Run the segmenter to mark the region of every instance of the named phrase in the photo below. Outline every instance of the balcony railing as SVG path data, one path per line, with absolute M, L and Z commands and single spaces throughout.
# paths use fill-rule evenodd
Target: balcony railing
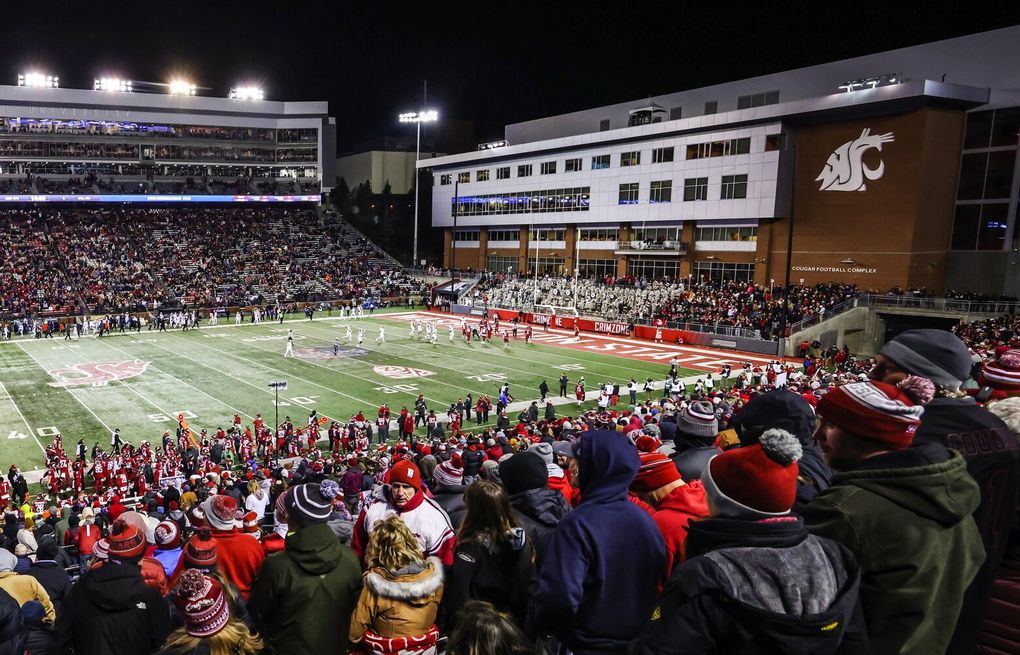
M 686 242 L 678 241 L 668 241 L 656 242 L 640 240 L 633 240 L 629 241 L 620 241 L 616 251 L 618 254 L 677 255 L 685 255 L 688 248 Z

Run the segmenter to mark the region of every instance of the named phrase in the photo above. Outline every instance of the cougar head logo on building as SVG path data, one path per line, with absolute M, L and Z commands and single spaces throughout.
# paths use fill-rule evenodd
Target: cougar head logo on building
M 108 362 L 88 362 L 73 365 L 69 367 L 53 369 L 47 372 L 56 380 L 50 386 L 63 388 L 88 386 L 92 387 L 105 386 L 110 382 L 127 379 L 143 374 L 150 362 L 139 360 Z
M 879 135 L 872 135 L 869 128 L 865 128 L 859 137 L 841 145 L 832 153 L 815 181 L 821 181 L 820 191 L 866 191 L 866 180 L 878 180 L 884 175 L 884 162 L 880 161 L 877 167 L 873 169 L 868 167 L 863 160 L 863 154 L 872 148 L 882 151 L 882 143 L 894 142 L 894 133 L 890 132 Z

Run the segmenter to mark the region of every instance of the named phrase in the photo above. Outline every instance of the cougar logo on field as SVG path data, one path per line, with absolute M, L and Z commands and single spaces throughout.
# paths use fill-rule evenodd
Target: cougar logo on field
M 382 376 L 394 379 L 403 379 L 419 377 L 426 377 L 434 375 L 434 372 L 416 368 L 401 366 L 396 366 L 378 365 L 373 368 L 374 372 Z
M 112 362 L 90 362 L 78 364 L 68 367 L 49 370 L 48 373 L 56 380 L 48 385 L 55 387 L 104 386 L 113 381 L 122 380 L 140 375 L 146 370 L 150 362 L 139 360 L 128 360 Z
M 820 191 L 866 191 L 866 180 L 878 180 L 884 175 L 884 162 L 880 162 L 876 169 L 869 168 L 863 161 L 863 154 L 871 149 L 882 150 L 882 143 L 894 142 L 894 133 L 890 132 L 879 135 L 872 135 L 869 128 L 865 128 L 859 137 L 841 145 L 832 153 L 815 181 L 821 181 Z

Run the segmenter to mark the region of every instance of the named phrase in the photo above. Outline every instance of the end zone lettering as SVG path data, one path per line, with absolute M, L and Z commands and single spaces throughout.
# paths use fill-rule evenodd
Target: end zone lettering
M 594 332 L 613 334 L 626 334 L 628 326 L 624 324 L 595 321 L 594 324 Z

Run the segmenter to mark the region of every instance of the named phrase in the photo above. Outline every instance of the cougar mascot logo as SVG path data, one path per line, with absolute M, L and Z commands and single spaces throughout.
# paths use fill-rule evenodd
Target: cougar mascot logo
M 104 386 L 113 381 L 122 380 L 140 375 L 146 370 L 149 362 L 138 360 L 129 360 L 114 362 L 91 362 L 78 364 L 68 367 L 49 370 L 48 372 L 56 381 L 48 384 L 54 387 Z
M 866 180 L 878 180 L 884 175 L 884 162 L 880 161 L 877 168 L 869 168 L 863 161 L 863 154 L 872 148 L 882 151 L 882 143 L 894 142 L 894 133 L 890 132 L 880 135 L 871 135 L 869 128 L 865 128 L 859 137 L 843 144 L 832 153 L 815 181 L 821 181 L 820 190 L 841 191 L 866 191 Z

